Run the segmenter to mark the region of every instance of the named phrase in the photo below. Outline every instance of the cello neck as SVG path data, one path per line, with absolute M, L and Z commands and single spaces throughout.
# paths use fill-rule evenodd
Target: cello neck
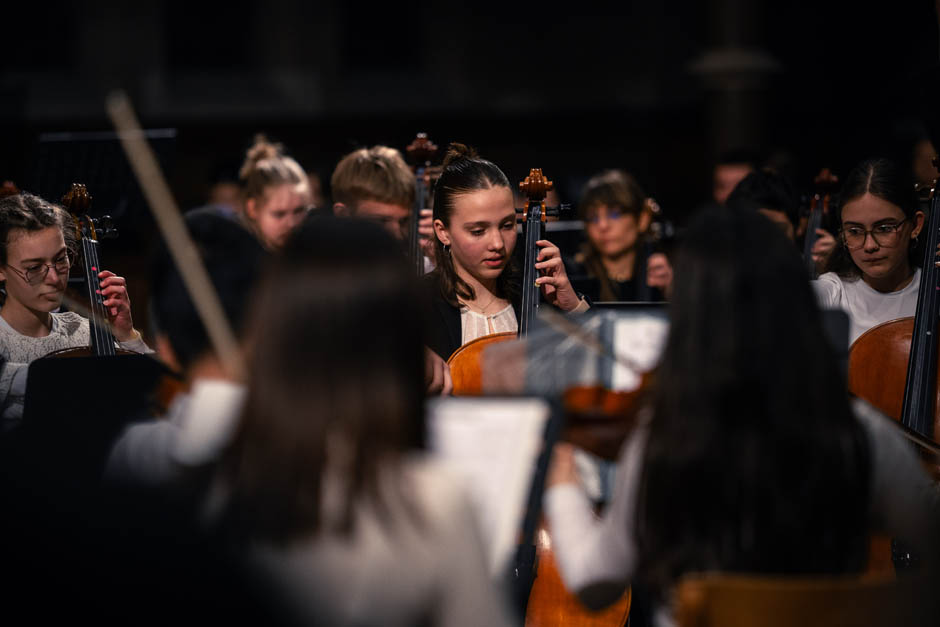
M 940 311 L 940 295 L 937 288 L 940 270 L 934 263 L 937 246 L 940 241 L 940 199 L 935 192 L 931 200 L 929 213 L 924 231 L 926 242 L 920 280 L 906 384 L 902 408 L 901 423 L 917 433 L 929 437 L 934 437 L 934 424 L 938 345 L 936 336 Z
M 539 274 L 535 266 L 539 250 L 536 243 L 541 237 L 541 232 L 544 206 L 541 200 L 530 200 L 527 207 L 524 231 L 525 237 L 525 254 L 522 289 L 521 318 L 519 322 L 519 337 L 524 337 L 528 332 L 530 326 L 537 314 L 539 305 L 539 287 L 534 283 Z
M 115 356 L 115 341 L 107 322 L 107 313 L 103 304 L 104 297 L 100 294 L 100 282 L 98 274 L 101 268 L 98 253 L 99 244 L 93 237 L 83 236 L 82 245 L 85 262 L 85 281 L 90 307 L 89 329 L 90 333 L 92 354 L 96 356 Z
M 417 133 L 416 138 L 406 148 L 406 153 L 409 159 L 414 163 L 415 173 L 415 197 L 409 237 L 409 255 L 418 276 L 422 276 L 424 272 L 424 257 L 419 230 L 421 215 L 427 204 L 429 186 L 426 179 L 431 168 L 431 160 L 438 151 L 438 147 L 428 137 L 427 133 Z
M 419 277 L 423 275 L 424 271 L 424 255 L 421 246 L 419 228 L 419 224 L 422 212 L 425 208 L 425 198 L 427 193 L 427 189 L 424 182 L 425 172 L 425 166 L 422 165 L 416 169 L 415 188 L 415 199 L 409 235 L 409 256 Z
M 519 321 L 519 337 L 525 337 L 537 314 L 539 303 L 539 288 L 534 281 L 540 276 L 535 264 L 538 258 L 539 248 L 536 243 L 542 237 L 542 225 L 546 217 L 545 199 L 548 193 L 553 187 L 553 183 L 543 176 L 541 169 L 533 168 L 527 177 L 520 184 L 520 189 L 526 196 L 528 200 L 525 219 L 525 253 L 522 290 L 521 317 Z

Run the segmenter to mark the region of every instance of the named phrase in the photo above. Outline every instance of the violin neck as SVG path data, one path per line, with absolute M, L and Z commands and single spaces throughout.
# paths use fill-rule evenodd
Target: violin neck
M 933 437 L 935 387 L 937 378 L 937 343 L 938 315 L 940 311 L 940 297 L 938 293 L 938 280 L 940 276 L 940 268 L 936 268 L 934 255 L 940 242 L 940 198 L 935 194 L 932 199 L 926 227 L 924 231 L 926 240 L 919 289 L 901 419 L 903 425 L 924 436 Z
M 539 304 L 539 287 L 534 283 L 539 274 L 535 266 L 538 257 L 539 249 L 536 242 L 541 239 L 542 223 L 542 203 L 538 201 L 530 201 L 528 205 L 524 231 L 525 235 L 525 253 L 522 289 L 521 318 L 519 322 L 519 338 L 527 335 L 529 328 L 537 313 Z
M 98 253 L 98 242 L 90 237 L 82 237 L 82 244 L 85 263 L 85 278 L 90 306 L 91 317 L 89 321 L 92 353 L 96 356 L 115 356 L 114 339 L 109 329 L 107 312 L 103 304 L 104 298 L 100 293 L 100 281 L 98 275 L 101 269 Z

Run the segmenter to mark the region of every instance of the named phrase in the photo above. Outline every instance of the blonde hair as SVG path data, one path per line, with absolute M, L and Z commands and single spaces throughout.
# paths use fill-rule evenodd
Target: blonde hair
M 255 135 L 254 143 L 247 151 L 245 160 L 239 172 L 243 200 L 249 199 L 262 200 L 271 187 L 287 184 L 297 186 L 300 193 L 309 195 L 310 188 L 308 178 L 302 167 L 292 158 L 285 155 L 283 145 L 279 143 L 271 143 L 264 134 Z
M 413 205 L 415 196 L 415 175 L 398 150 L 385 146 L 378 145 L 370 148 L 362 148 L 346 155 L 338 163 L 331 178 L 331 185 L 333 202 L 347 205 L 354 212 L 358 202 L 369 200 L 398 205 L 409 208 Z

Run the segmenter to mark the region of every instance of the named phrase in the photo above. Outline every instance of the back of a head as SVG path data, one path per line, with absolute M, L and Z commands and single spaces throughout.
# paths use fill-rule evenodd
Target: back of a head
M 726 206 L 733 210 L 756 211 L 763 209 L 783 213 L 795 229 L 799 221 L 799 200 L 789 180 L 783 176 L 766 170 L 759 170 L 750 173 L 736 185 L 726 201 Z
M 370 148 L 362 148 L 349 153 L 340 160 L 332 175 L 330 183 L 333 201 L 348 206 L 354 212 L 359 202 L 374 201 L 410 208 L 414 203 L 415 188 L 414 175 L 399 151 L 390 147 L 378 145 Z
M 268 255 L 254 236 L 236 221 L 220 215 L 209 207 L 188 212 L 185 216 L 185 222 L 218 295 L 227 318 L 236 334 L 240 336 L 250 303 L 250 298 Z M 208 334 L 184 284 L 183 279 L 166 246 L 162 245 L 155 255 L 151 279 L 152 290 L 151 301 L 152 320 L 157 332 L 167 337 L 181 367 L 185 369 L 211 348 Z
M 226 467 L 234 492 L 233 516 L 242 533 L 278 542 L 317 530 L 322 524 L 319 491 L 328 461 L 339 465 L 333 469 L 349 473 L 356 478 L 344 488 L 346 525 L 351 524 L 352 505 L 361 495 L 376 496 L 380 470 L 407 451 L 423 445 L 423 318 L 416 277 L 393 237 L 372 222 L 325 217 L 306 220 L 291 236 L 265 277 L 253 316 L 250 338 L 250 384 L 245 413 Z
M 659 370 L 645 468 L 646 500 L 638 520 L 646 576 L 660 589 L 688 571 L 835 573 L 860 568 L 865 548 L 868 464 L 863 431 L 851 414 L 844 380 L 823 331 L 819 312 L 796 250 L 776 226 L 756 213 L 713 210 L 697 215 L 688 226 L 677 257 L 669 334 Z

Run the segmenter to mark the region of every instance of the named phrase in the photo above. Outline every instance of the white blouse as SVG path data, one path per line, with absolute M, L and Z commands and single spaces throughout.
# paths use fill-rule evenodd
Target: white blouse
M 460 308 L 461 318 L 461 346 L 475 339 L 488 335 L 504 332 L 516 332 L 519 328 L 513 307 L 509 304 L 503 309 L 493 314 L 485 315 L 471 310 L 463 304 Z

